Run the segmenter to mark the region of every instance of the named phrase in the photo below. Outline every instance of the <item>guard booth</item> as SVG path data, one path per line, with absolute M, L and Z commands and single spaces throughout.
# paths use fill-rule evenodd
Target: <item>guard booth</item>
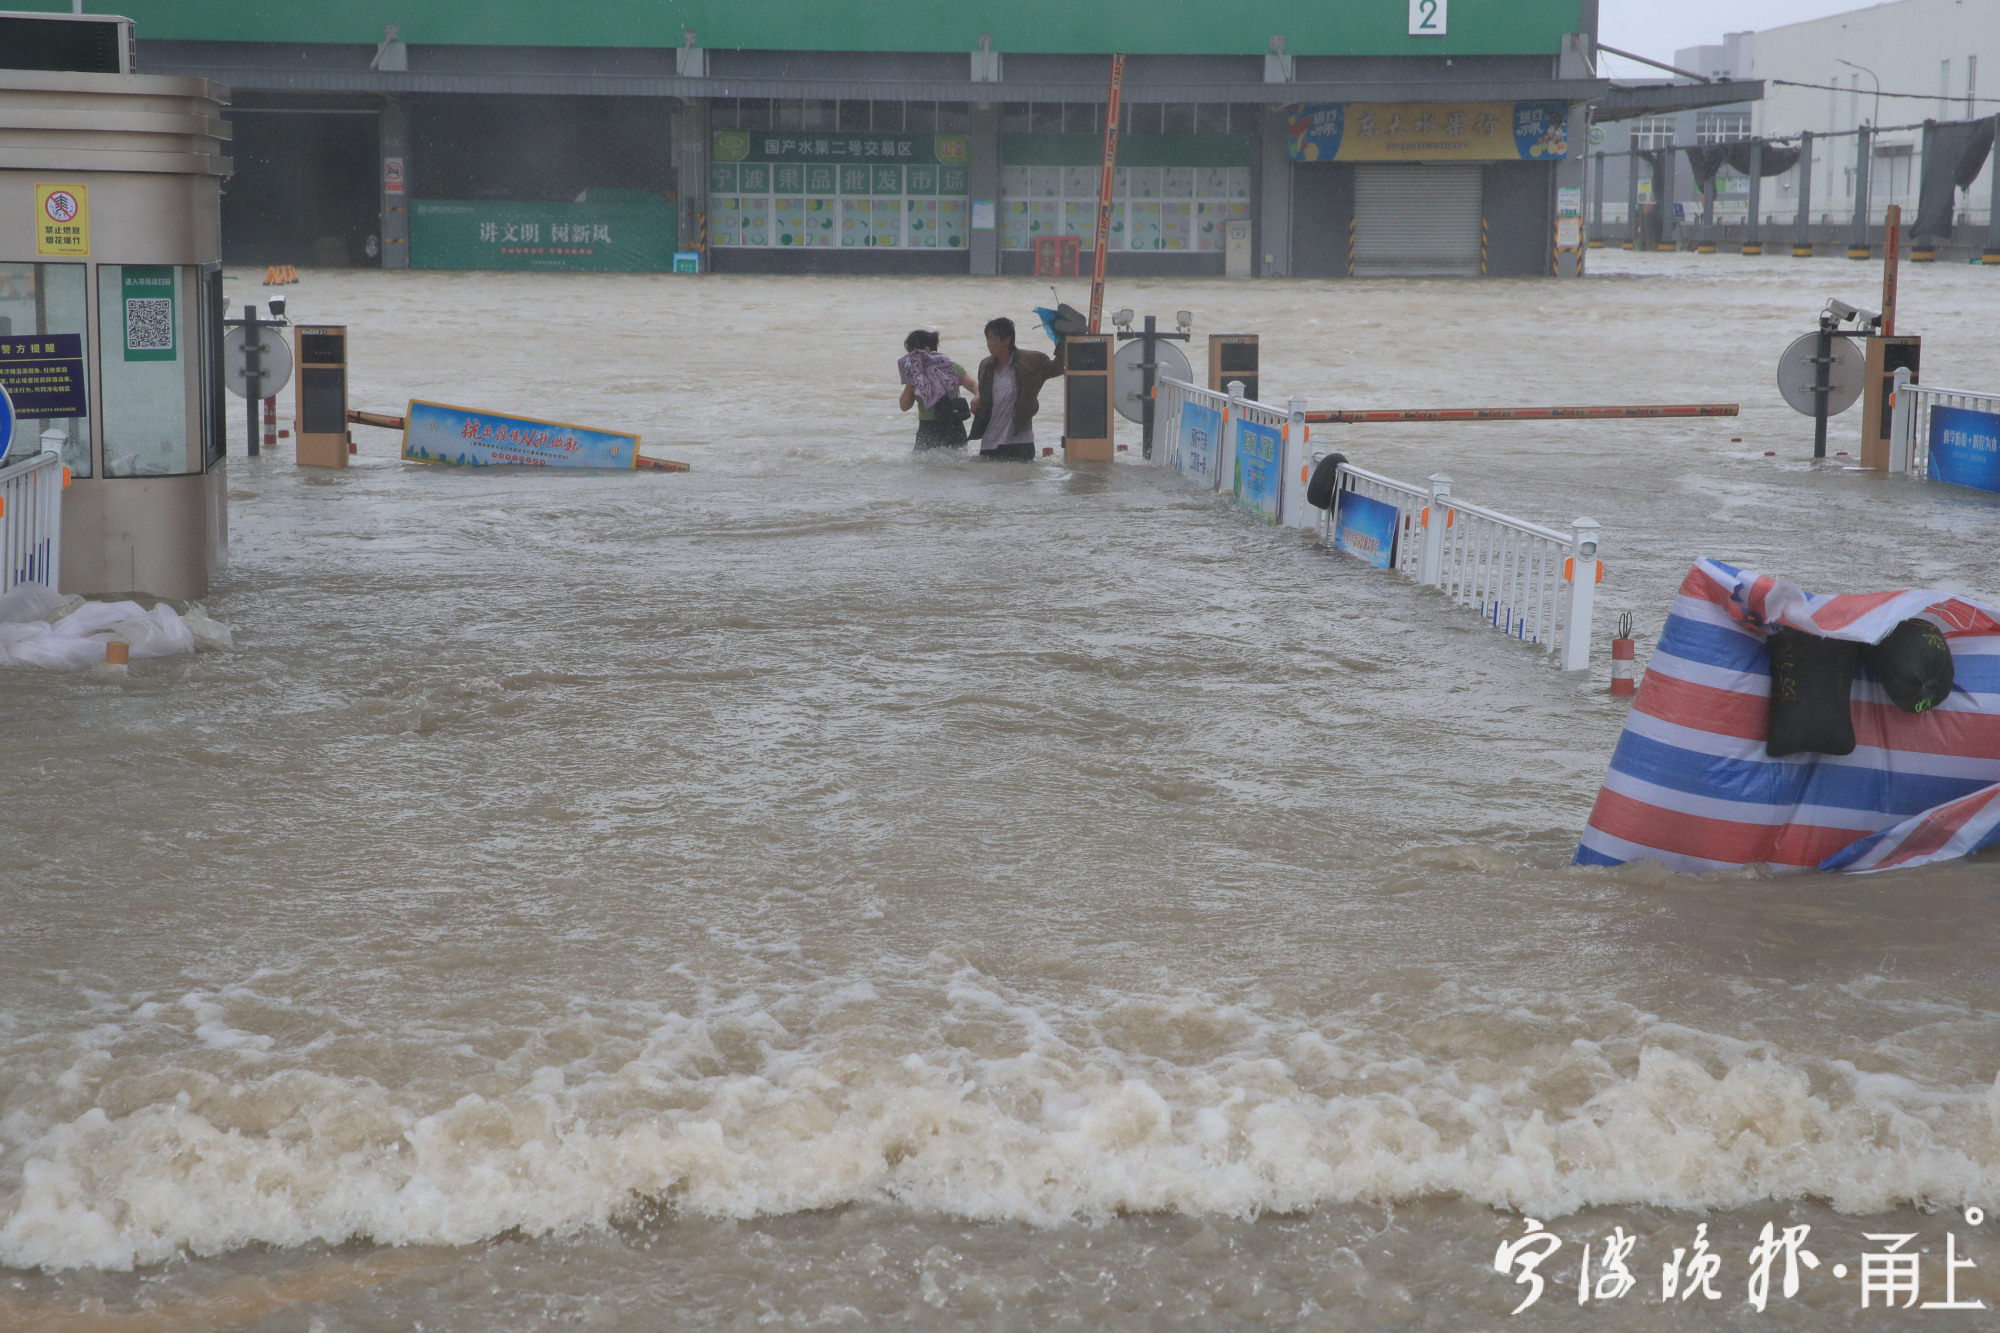
M 227 537 L 221 343 L 220 182 L 229 174 L 224 88 L 200 79 L 132 75 L 130 20 L 92 16 L 0 13 L 0 338 L 16 353 L 0 360 L 26 436 L 58 441 L 72 480 L 63 497 L 61 591 L 85 594 L 144 593 L 180 601 L 203 596 L 225 562 Z

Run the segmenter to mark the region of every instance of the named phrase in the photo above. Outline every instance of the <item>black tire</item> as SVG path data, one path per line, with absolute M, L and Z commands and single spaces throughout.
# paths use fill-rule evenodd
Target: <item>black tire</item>
M 1346 455 L 1336 452 L 1327 454 L 1314 468 L 1307 484 L 1306 493 L 1307 502 L 1314 507 L 1323 510 L 1331 509 L 1337 485 L 1337 468 L 1348 461 Z

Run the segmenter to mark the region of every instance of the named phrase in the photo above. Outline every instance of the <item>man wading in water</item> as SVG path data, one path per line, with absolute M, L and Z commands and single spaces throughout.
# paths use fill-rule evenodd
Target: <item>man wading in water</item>
M 1015 347 L 1015 326 L 1009 318 L 999 317 L 986 324 L 984 331 L 989 353 L 978 368 L 978 407 L 968 432 L 970 438 L 980 440 L 980 457 L 984 460 L 1031 461 L 1037 456 L 1032 421 L 1039 407 L 1038 394 L 1047 380 L 1065 373 L 1065 347 L 1059 345 L 1055 357 Z

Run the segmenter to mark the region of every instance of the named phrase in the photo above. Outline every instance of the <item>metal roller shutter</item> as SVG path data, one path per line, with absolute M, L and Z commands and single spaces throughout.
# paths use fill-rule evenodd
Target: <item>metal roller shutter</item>
M 1480 267 L 1483 168 L 1479 165 L 1356 165 L 1354 273 L 1357 277 L 1396 276 L 1479 275 Z

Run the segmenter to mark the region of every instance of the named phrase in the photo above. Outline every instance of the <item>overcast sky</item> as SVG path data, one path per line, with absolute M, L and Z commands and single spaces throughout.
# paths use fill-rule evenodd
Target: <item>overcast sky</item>
M 1698 45 L 1719 43 L 1726 32 L 1764 29 L 1870 6 L 1862 0 L 1600 0 L 1599 40 L 1605 44 L 1671 63 L 1675 50 Z M 1661 77 L 1660 72 L 1607 56 L 1604 72 L 1619 75 Z

